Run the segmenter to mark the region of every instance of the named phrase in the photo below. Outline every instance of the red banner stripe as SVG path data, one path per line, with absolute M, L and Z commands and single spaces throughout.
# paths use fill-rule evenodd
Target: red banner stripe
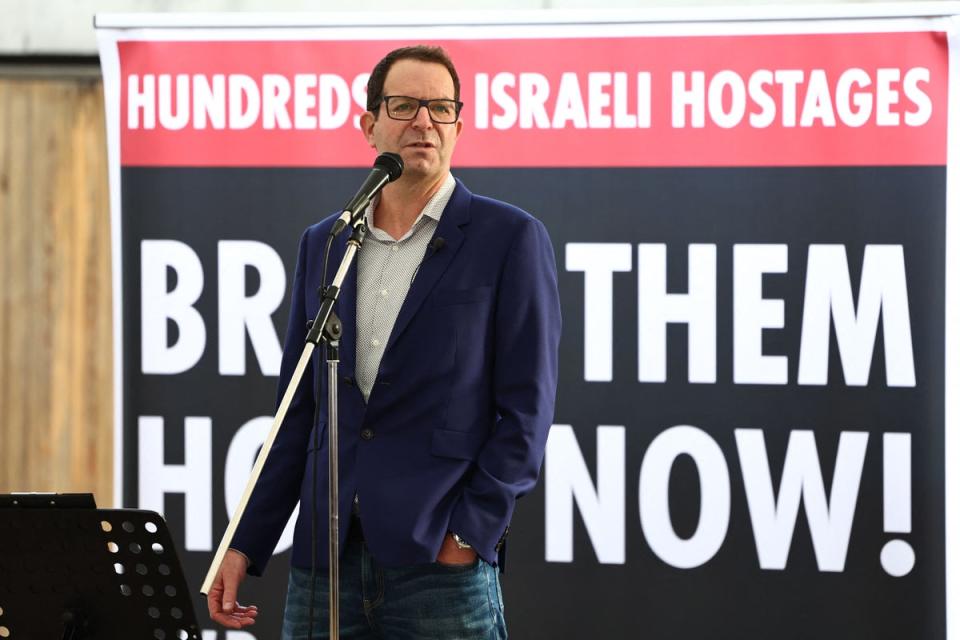
M 938 31 L 901 33 L 524 39 L 440 41 L 455 61 L 461 78 L 464 128 L 453 161 L 459 167 L 545 167 L 939 165 L 946 163 L 948 65 L 946 36 Z M 399 44 L 392 41 L 121 41 L 121 164 L 128 166 L 368 166 L 374 157 L 354 123 L 363 111 L 366 75 L 382 55 Z

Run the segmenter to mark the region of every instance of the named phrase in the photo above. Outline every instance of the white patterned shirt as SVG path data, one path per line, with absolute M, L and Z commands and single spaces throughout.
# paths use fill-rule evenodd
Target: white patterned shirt
M 436 229 L 444 209 L 452 196 L 456 183 L 453 177 L 448 173 L 446 180 L 437 192 L 433 195 L 405 235 L 396 240 L 386 232 L 373 225 L 374 213 L 378 200 L 372 201 L 364 214 L 369 230 L 358 256 L 358 266 L 356 320 L 356 380 L 365 400 L 368 400 L 379 370 L 381 360 L 400 309 Z

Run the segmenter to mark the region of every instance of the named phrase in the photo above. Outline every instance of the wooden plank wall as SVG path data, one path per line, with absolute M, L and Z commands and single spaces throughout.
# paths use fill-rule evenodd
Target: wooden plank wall
M 112 393 L 112 335 L 109 207 L 102 81 L 93 73 L 30 77 L 0 72 L 0 493 L 18 491 L 94 492 L 100 507 L 112 506 L 113 422 Z

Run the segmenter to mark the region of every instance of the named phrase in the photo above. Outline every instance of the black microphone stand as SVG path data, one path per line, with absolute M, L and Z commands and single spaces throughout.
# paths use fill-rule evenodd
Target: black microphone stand
M 324 290 L 319 310 L 308 331 L 303 351 L 284 394 L 270 430 L 258 456 L 241 499 L 222 539 L 201 590 L 204 595 L 209 593 L 244 511 L 307 366 L 317 345 L 323 340 L 327 345 L 328 391 L 329 513 L 329 602 L 330 640 L 339 640 L 339 475 L 338 388 L 339 340 L 342 333 L 342 325 L 333 310 L 344 280 L 367 233 L 367 228 L 362 215 L 352 221 L 354 230 L 347 242 L 345 253 L 330 286 Z

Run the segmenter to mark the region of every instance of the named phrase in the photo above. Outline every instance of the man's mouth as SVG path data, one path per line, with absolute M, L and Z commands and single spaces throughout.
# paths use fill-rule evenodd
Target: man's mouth
M 410 143 L 405 146 L 416 148 L 431 149 L 436 147 L 433 143 L 426 141 L 418 141 Z

